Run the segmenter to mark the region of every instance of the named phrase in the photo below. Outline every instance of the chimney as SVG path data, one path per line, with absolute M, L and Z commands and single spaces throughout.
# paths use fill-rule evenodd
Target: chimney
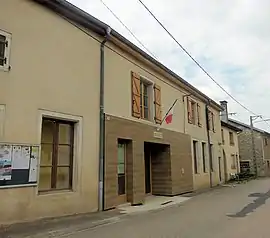
M 226 101 L 220 101 L 220 104 L 223 109 L 221 112 L 221 120 L 225 122 L 228 122 L 228 110 L 227 106 L 228 102 Z

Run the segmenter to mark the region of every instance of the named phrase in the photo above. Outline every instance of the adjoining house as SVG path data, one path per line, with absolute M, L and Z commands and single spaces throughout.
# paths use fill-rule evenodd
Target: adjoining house
M 224 109 L 223 113 L 222 120 L 227 120 L 229 124 L 237 128 L 242 131 L 238 135 L 239 154 L 240 166 L 240 172 L 247 172 L 253 174 L 257 173 L 258 176 L 270 176 L 270 133 L 267 132 L 254 127 L 253 131 L 254 141 L 254 147 L 252 144 L 252 133 L 250 125 L 246 124 L 230 118 L 228 118 L 227 103 L 226 101 L 222 101 L 222 106 Z
M 239 149 L 238 140 L 238 136 L 241 131 L 241 129 L 240 129 L 229 122 L 228 114 L 227 109 L 227 102 L 225 101 L 220 101 L 221 105 L 224 109 L 221 113 L 221 127 L 222 143 L 223 157 L 224 179 L 226 181 L 230 180 L 231 176 L 239 173 L 240 171 Z
M 186 81 L 145 53 L 107 25 L 64 0 L 53 1 L 33 0 L 15 0 L 1 2 L 0 16 L 0 152 L 11 172 L 0 172 L 0 194 L 1 198 L 0 217 L 1 224 L 86 212 L 91 212 L 113 208 L 122 203 L 141 204 L 147 195 L 174 195 L 216 185 L 220 182 L 221 135 L 220 106 Z M 165 117 L 170 108 L 171 119 L 166 122 Z

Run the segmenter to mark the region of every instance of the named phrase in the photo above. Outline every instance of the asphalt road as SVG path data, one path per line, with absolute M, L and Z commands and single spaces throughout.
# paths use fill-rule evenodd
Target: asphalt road
M 260 238 L 270 238 L 270 179 L 264 179 L 262 180 L 252 181 L 248 183 L 231 188 L 231 187 L 222 188 L 199 195 L 176 207 L 170 207 L 163 210 L 138 215 L 121 219 L 112 224 L 109 224 L 88 230 L 78 231 L 72 234 L 66 234 L 65 237 L 75 238 L 102 238 L 100 237 L 131 238 L 162 238 L 171 238 L 175 237 L 188 238 L 226 238 L 230 237 L 235 238 L 249 238 L 253 237 Z
M 177 206 L 170 207 L 159 210 L 131 216 L 115 216 L 109 219 L 109 222 L 97 223 L 97 226 L 90 225 L 89 219 L 78 220 L 77 224 L 70 222 L 66 222 L 58 231 L 55 227 L 50 233 L 40 230 L 34 235 L 27 235 L 20 233 L 20 236 L 7 236 L 10 237 L 39 238 L 58 237 L 81 238 L 151 238 L 179 238 L 241 238 L 270 238 L 270 179 L 262 179 L 231 187 L 225 187 L 212 190 L 206 193 L 200 194 Z

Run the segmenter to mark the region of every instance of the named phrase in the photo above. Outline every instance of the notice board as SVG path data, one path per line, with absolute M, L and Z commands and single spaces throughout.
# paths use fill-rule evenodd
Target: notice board
M 0 186 L 25 185 L 29 184 L 29 185 L 37 183 L 37 175 L 39 156 L 39 146 L 33 145 L 6 144 L 0 144 Z

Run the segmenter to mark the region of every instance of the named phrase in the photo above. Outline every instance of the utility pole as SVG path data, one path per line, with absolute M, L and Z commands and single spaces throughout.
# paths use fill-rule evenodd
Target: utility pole
M 208 106 L 209 105 L 210 105 L 209 101 L 207 106 L 206 104 L 205 107 L 206 124 L 207 135 L 208 143 L 209 162 L 209 178 L 210 188 L 214 187 L 213 186 L 212 177 L 213 156 L 212 153 L 211 142 L 209 130 L 210 129 L 209 126 L 209 113 Z
M 253 164 L 255 175 L 256 178 L 258 175 L 257 163 L 256 152 L 255 144 L 254 131 L 253 123 L 257 118 L 261 118 L 261 116 L 250 116 L 250 125 L 251 131 L 252 147 L 253 163 Z
M 253 164 L 254 171 L 255 173 L 255 177 L 257 177 L 257 168 L 256 157 L 255 142 L 254 135 L 253 120 L 253 116 L 250 116 L 250 124 L 251 132 L 252 148 Z

